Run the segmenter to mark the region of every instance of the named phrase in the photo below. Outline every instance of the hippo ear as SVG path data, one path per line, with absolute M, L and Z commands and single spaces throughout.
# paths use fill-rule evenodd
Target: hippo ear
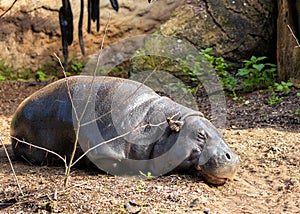
M 205 118 L 204 114 L 202 112 L 198 111 L 196 112 L 192 112 L 185 115 L 182 119 L 183 120 L 184 120 L 189 117 L 194 116 L 198 116 L 204 118 Z
M 167 119 L 167 121 L 169 126 L 172 131 L 179 132 L 181 129 L 184 123 L 183 121 L 176 120 L 172 120 L 169 116 Z
M 199 116 L 204 118 L 205 117 L 203 113 L 199 111 L 199 113 L 198 111 Z

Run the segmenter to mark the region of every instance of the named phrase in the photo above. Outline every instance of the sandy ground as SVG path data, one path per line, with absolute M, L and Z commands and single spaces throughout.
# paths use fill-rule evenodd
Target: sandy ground
M 146 180 L 142 178 L 120 177 L 100 174 L 83 170 L 73 169 L 71 176 L 71 182 L 67 188 L 63 188 L 64 174 L 64 167 L 40 167 L 30 166 L 25 163 L 15 161 L 11 152 L 11 148 L 8 136 L 11 116 L 20 102 L 27 96 L 42 86 L 28 86 L 28 83 L 20 83 L 2 82 L 0 86 L 0 131 L 1 137 L 10 154 L 17 177 L 24 196 L 22 196 L 15 180 L 9 163 L 4 151 L 4 147 L 0 145 L 0 213 L 46 213 L 50 211 L 54 213 L 300 213 L 300 140 L 299 125 L 295 124 L 291 127 L 284 124 L 278 127 L 272 124 L 268 127 L 259 126 L 252 128 L 239 126 L 230 121 L 227 129 L 223 130 L 225 138 L 231 148 L 239 154 L 241 161 L 241 165 L 235 179 L 222 186 L 210 186 L 199 179 L 186 175 L 172 175 Z M 236 104 L 239 109 L 235 111 L 232 105 L 229 109 L 230 114 L 242 112 L 240 104 Z M 242 118 L 244 115 L 236 116 L 230 118 Z M 256 111 L 253 115 L 258 115 Z M 250 122 L 246 120 L 242 123 Z

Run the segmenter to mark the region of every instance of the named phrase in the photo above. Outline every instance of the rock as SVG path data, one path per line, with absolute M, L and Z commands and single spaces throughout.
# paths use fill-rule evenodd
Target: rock
M 170 36 L 175 36 L 181 39 L 185 39 L 195 45 L 198 49 L 210 47 L 213 47 L 217 55 L 223 57 L 232 62 L 239 62 L 244 59 L 249 59 L 252 55 L 261 56 L 265 55 L 274 59 L 276 51 L 276 33 L 275 29 L 276 23 L 276 4 L 272 1 L 268 0 L 258 1 L 212 1 L 214 0 L 200 1 L 192 0 L 176 10 L 171 18 L 166 23 L 161 26 L 160 30 L 163 35 Z
M 13 6 L 1 19 L 0 26 L 1 30 L 0 35 L 0 49 L 1 47 L 0 58 L 4 59 L 16 69 L 29 69 L 34 70 L 38 67 L 49 61 L 53 61 L 57 62 L 54 53 L 62 57 L 61 48 L 61 36 L 58 16 L 58 12 L 62 2 L 57 0 L 51 1 L 42 0 L 36 1 L 19 0 Z M 149 5 L 147 1 L 131 1 L 119 0 L 120 8 L 118 14 L 113 10 L 109 1 L 101 1 L 100 10 L 101 27 L 100 32 L 96 32 L 95 24 L 92 25 L 92 33 L 87 35 L 87 11 L 85 11 L 83 23 L 83 34 L 86 52 L 87 55 L 92 54 L 98 51 L 104 34 L 104 26 L 107 22 L 110 16 L 111 16 L 108 34 L 106 38 L 105 44 L 124 38 L 146 33 L 151 33 L 158 29 L 160 25 L 170 17 L 173 10 L 184 1 L 167 0 L 169 1 L 155 1 Z M 74 41 L 71 47 L 69 48 L 70 58 L 74 58 L 82 57 L 78 43 L 77 32 L 77 25 L 79 17 L 80 1 L 70 0 L 74 17 Z M 0 1 L 0 14 L 4 13 L 11 5 L 12 1 Z

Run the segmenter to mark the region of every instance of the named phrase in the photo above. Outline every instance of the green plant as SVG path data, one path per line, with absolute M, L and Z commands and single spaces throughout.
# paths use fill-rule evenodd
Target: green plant
M 293 84 L 292 82 L 287 82 L 281 81 L 281 83 L 274 83 L 275 91 L 283 92 L 283 94 L 287 95 L 290 91 L 291 90 L 290 87 L 294 85 Z
M 298 123 L 300 123 L 300 108 L 298 108 L 295 110 L 295 114 L 297 122 Z
M 123 65 L 119 65 L 119 66 L 114 67 L 111 71 L 115 73 L 118 73 L 124 71 L 124 69 L 125 69 Z
M 26 70 L 19 72 L 15 69 L 3 59 L 0 59 L 0 81 L 7 80 L 17 80 L 22 81 L 28 79 L 33 78 L 33 74 L 30 71 Z
M 275 96 L 277 95 L 272 95 L 271 97 L 267 99 L 268 104 L 271 105 L 275 105 L 282 102 L 283 100 L 283 98 L 281 97 Z
M 226 63 L 224 58 L 220 57 L 216 57 L 211 55 L 212 48 L 208 48 L 200 50 L 200 53 L 209 61 L 220 77 L 224 88 L 232 93 L 235 98 L 237 97 L 235 90 L 237 85 L 237 80 L 233 75 L 228 72 L 228 70 L 230 70 L 232 66 L 230 64 Z
M 188 84 L 186 85 L 181 82 L 178 82 L 175 87 L 171 87 L 171 89 L 174 88 L 180 88 L 186 95 L 186 93 L 190 93 L 194 95 L 197 93 L 199 87 L 203 86 L 202 85 L 198 78 L 200 76 L 203 74 L 203 69 L 201 64 L 201 60 L 198 59 L 198 56 L 190 55 L 189 55 L 184 59 L 178 58 L 177 61 L 178 63 L 175 64 L 176 69 L 180 72 L 177 73 L 181 72 L 183 76 L 183 81 Z
M 77 74 L 81 72 L 84 67 L 84 65 L 80 62 L 78 62 L 71 65 L 72 72 Z
M 150 180 L 154 178 L 154 177 L 151 172 L 147 172 L 147 174 L 144 173 L 140 171 L 140 174 L 144 176 L 146 179 Z
M 124 213 L 128 213 L 126 207 L 127 209 L 127 205 L 125 203 L 121 203 L 120 208 L 120 212 Z
M 230 74 L 226 71 L 224 71 L 218 74 L 221 76 L 221 80 L 223 84 L 223 87 L 231 92 L 232 92 L 233 96 L 235 97 L 237 96 L 235 91 L 236 89 L 237 84 L 237 80 L 234 76 Z
M 201 49 L 200 51 L 200 55 L 203 55 L 211 64 L 217 72 L 223 72 L 231 68 L 232 66 L 230 64 L 226 63 L 224 58 L 220 57 L 216 57 L 212 55 L 211 54 L 212 48 L 208 48 L 204 49 Z
M 261 62 L 268 58 L 264 56 L 260 57 L 258 57 L 252 56 L 250 60 L 244 60 L 244 65 L 242 68 L 238 69 L 238 71 L 237 75 L 241 77 L 242 77 L 241 90 L 245 91 L 246 92 L 250 92 L 258 89 L 265 88 L 273 84 L 275 80 L 276 76 L 276 65 L 271 63 L 262 63 L 264 62 Z
M 179 81 L 177 82 L 173 82 L 169 83 L 165 86 L 164 87 L 169 93 L 170 96 L 174 93 L 179 91 L 180 90 L 185 94 L 189 93 L 187 92 L 192 92 L 193 90 L 193 88 L 191 87 L 185 87 L 187 86 L 183 83 Z
M 53 212 L 54 210 L 54 205 L 52 201 L 50 200 L 45 202 L 44 202 L 41 207 L 43 208 L 41 209 L 48 211 L 49 212 Z
M 198 59 L 200 58 L 197 56 L 191 55 L 187 55 L 187 57 L 185 59 L 177 58 L 178 64 L 175 65 L 178 70 L 189 76 L 189 80 L 192 82 L 199 84 L 198 76 L 202 74 L 202 70 L 203 70 L 201 63 L 203 61 Z
M 18 79 L 18 75 L 17 71 L 12 68 L 12 66 L 8 65 L 4 59 L 1 59 L 0 62 L 0 70 L 1 80 L 16 80 Z
M 180 64 L 175 67 L 179 70 L 188 75 L 191 82 L 197 85 L 201 84 L 197 78 L 202 75 L 204 69 L 208 69 L 210 67 L 217 72 L 225 89 L 233 94 L 234 97 L 236 97 L 235 89 L 237 84 L 236 78 L 227 71 L 232 67 L 230 64 L 226 63 L 224 58 L 211 55 L 212 48 L 208 48 L 204 49 L 201 49 L 197 56 L 192 55 L 188 55 L 185 59 L 177 59 Z M 195 93 L 195 86 L 190 88 L 191 93 Z M 206 63 L 209 62 L 209 64 Z
M 36 73 L 36 77 L 37 81 L 40 81 L 41 82 L 46 80 L 46 74 L 42 71 L 37 71 Z
M 296 92 L 298 93 L 295 95 L 300 97 L 300 92 Z
M 139 184 L 135 190 L 135 191 L 140 192 L 148 192 L 144 189 L 144 185 L 145 185 L 143 181 L 144 180 L 139 180 Z

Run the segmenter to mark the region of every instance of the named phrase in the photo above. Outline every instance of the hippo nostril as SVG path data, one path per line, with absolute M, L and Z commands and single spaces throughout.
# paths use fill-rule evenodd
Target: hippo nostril
M 230 154 L 226 153 L 227 160 L 228 158 L 230 160 L 231 158 Z

